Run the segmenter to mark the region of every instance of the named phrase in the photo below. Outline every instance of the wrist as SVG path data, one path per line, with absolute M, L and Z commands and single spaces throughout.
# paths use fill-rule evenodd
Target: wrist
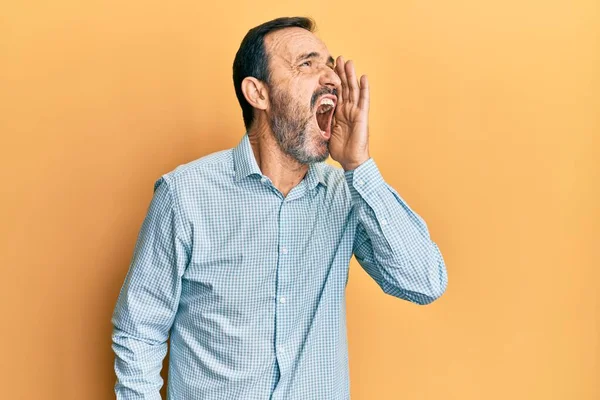
M 358 160 L 349 162 L 341 163 L 342 168 L 346 171 L 350 171 L 356 169 L 370 158 L 370 157 L 367 153 L 367 155 L 362 157 Z

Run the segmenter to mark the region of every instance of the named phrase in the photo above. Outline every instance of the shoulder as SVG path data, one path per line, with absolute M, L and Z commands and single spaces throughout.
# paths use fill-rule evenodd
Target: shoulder
M 209 154 L 184 164 L 179 165 L 174 169 L 164 174 L 155 181 L 154 190 L 163 184 L 167 184 L 171 193 L 176 195 L 184 191 L 189 191 L 201 187 L 208 187 L 211 183 L 225 180 L 233 177 L 234 172 L 233 165 L 232 149 L 226 149 Z
M 345 196 L 349 193 L 348 188 L 346 182 L 345 174 L 344 170 L 340 167 L 323 162 L 318 164 L 325 183 L 327 187 L 327 190 L 330 194 L 338 196 Z
M 344 181 L 344 170 L 340 167 L 330 164 L 326 162 L 323 162 L 318 164 L 322 174 L 325 182 L 328 186 L 332 185 L 336 185 Z

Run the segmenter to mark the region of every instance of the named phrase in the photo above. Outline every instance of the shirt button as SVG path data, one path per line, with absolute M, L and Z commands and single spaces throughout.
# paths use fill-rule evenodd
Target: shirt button
M 358 181 L 358 185 L 363 186 L 365 182 L 363 181 L 365 180 L 359 179 Z
M 284 304 L 286 303 L 286 299 L 285 297 L 281 297 L 279 301 L 280 301 L 280 303 Z
M 288 252 L 288 251 L 286 247 L 282 247 L 281 252 L 283 254 L 287 254 Z
M 382 219 L 381 224 L 383 226 L 387 225 L 387 221 L 386 219 Z
M 267 181 L 268 180 L 264 177 L 261 178 L 261 183 L 265 184 Z

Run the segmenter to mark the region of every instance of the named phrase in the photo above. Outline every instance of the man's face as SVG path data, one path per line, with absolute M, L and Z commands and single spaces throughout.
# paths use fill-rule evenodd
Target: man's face
M 328 144 L 331 133 L 332 119 L 337 99 L 337 91 L 341 83 L 333 68 L 334 62 L 325 45 L 312 33 L 302 28 L 286 28 L 268 34 L 265 38 L 265 45 L 269 58 L 270 79 L 269 83 L 270 103 L 267 112 L 272 130 L 282 150 L 303 164 L 323 161 L 329 156 Z

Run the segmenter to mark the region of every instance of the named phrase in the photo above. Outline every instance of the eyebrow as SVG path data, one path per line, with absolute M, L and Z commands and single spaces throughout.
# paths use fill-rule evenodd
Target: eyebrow
M 306 53 L 302 54 L 297 58 L 297 62 L 308 59 L 315 58 L 319 58 L 321 57 L 320 53 L 316 52 L 309 52 L 311 53 Z M 327 64 L 333 66 L 335 62 L 334 58 L 330 55 L 327 60 Z

